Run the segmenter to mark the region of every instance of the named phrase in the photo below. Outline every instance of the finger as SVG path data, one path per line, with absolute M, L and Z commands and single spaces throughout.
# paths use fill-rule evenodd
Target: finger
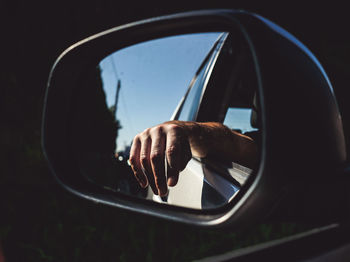
M 151 140 L 151 139 L 152 138 L 148 137 L 143 140 L 142 140 L 140 152 L 140 159 L 141 167 L 143 171 L 147 178 L 149 184 L 154 194 L 158 195 L 158 191 L 156 187 L 154 179 L 153 174 L 152 168 L 150 162 Z
M 168 136 L 167 137 L 166 153 L 168 162 L 171 168 L 180 171 L 184 170 L 187 164 L 190 160 L 192 156 L 190 145 L 186 136 L 172 133 L 174 134 L 172 134 Z
M 180 152 L 181 154 L 181 139 L 176 131 L 176 130 L 173 129 L 168 132 L 166 140 L 166 148 L 167 170 L 167 185 L 172 187 L 176 185 L 178 180 L 179 171 L 179 167 L 183 165 L 180 163 L 181 159 Z
M 179 171 L 175 169 L 170 167 L 168 163 L 167 165 L 167 185 L 171 187 L 175 186 L 177 184 L 179 175 Z
M 184 170 L 189 161 L 192 159 L 192 154 L 190 145 L 187 139 L 185 139 L 185 140 L 182 144 L 182 154 L 180 154 L 180 159 L 182 159 L 178 162 L 181 163 L 179 167 L 179 171 L 180 171 Z
M 136 179 L 139 183 L 141 187 L 145 188 L 147 185 L 147 180 L 144 174 L 143 174 L 139 159 L 140 159 L 139 154 L 140 156 L 140 140 L 136 138 L 135 138 L 131 147 L 129 161 L 135 177 Z
M 164 154 L 165 148 L 165 138 L 160 129 L 157 130 L 155 130 L 155 134 L 152 137 L 151 154 L 150 152 L 151 165 L 155 181 L 156 187 L 157 185 L 159 195 L 164 197 L 167 193 L 167 188 L 165 174 L 165 152 Z
M 180 163 L 181 159 L 181 144 L 182 140 L 178 133 L 177 134 L 176 130 L 172 129 L 173 130 L 169 130 L 166 139 L 166 156 L 169 167 L 175 170 L 179 170 L 179 166 L 183 165 Z

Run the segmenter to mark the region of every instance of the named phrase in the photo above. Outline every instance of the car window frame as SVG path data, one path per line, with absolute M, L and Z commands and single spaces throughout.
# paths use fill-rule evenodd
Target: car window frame
M 215 65 L 219 55 L 226 40 L 229 34 L 228 32 L 223 32 L 218 38 L 211 49 L 208 53 L 199 67 L 195 75 L 192 79 L 186 92 L 180 101 L 173 114 L 170 120 L 178 120 L 183 110 L 185 103 L 189 102 L 190 103 L 196 103 L 191 105 L 190 104 L 191 109 L 194 113 L 190 114 L 192 115 L 185 121 L 195 121 L 197 117 L 200 106 L 209 80 L 212 74 Z M 189 101 L 188 98 L 190 93 L 197 82 L 197 81 L 201 81 L 201 87 L 199 87 L 201 91 L 200 98 L 196 101 Z M 202 77 L 200 79 L 199 77 L 203 70 L 205 71 Z

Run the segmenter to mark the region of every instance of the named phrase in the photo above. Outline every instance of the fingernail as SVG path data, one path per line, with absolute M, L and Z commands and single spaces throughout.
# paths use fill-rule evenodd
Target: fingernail
M 174 177 L 169 177 L 167 181 L 168 186 L 172 187 L 176 185 L 177 181 L 178 180 Z
M 142 179 L 141 181 L 140 179 L 140 184 L 142 188 L 146 188 L 147 186 L 147 182 Z

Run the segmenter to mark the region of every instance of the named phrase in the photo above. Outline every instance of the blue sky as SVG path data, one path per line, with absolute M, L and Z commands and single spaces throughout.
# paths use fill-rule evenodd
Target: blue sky
M 117 112 L 117 116 L 122 126 L 119 132 L 119 136 L 117 140 L 117 151 L 122 150 L 124 146 L 129 145 L 136 134 L 147 128 L 169 120 L 180 100 L 184 95 L 192 78 L 203 60 L 221 33 L 198 33 L 164 38 L 150 41 L 135 45 L 118 51 L 103 59 L 100 63 L 102 80 L 108 106 L 114 105 L 116 92 L 117 80 L 120 79 L 121 83 Z

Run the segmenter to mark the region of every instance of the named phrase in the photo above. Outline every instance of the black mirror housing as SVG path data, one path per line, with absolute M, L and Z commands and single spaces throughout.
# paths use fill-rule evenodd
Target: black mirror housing
M 145 20 L 114 28 L 88 38 L 68 48 L 57 60 L 50 74 L 45 101 L 43 121 L 43 147 L 52 171 L 60 184 L 74 194 L 95 202 L 172 220 L 202 226 L 216 226 L 235 225 L 240 227 L 272 214 L 279 206 L 288 205 L 293 206 L 292 212 L 300 212 L 299 206 L 290 204 L 306 198 L 313 192 L 312 188 L 321 185 L 328 185 L 329 173 L 340 167 L 345 162 L 346 156 L 343 129 L 340 115 L 330 82 L 322 67 L 309 50 L 290 34 L 264 18 L 244 11 L 222 10 L 208 10 L 185 13 Z M 203 32 L 222 31 L 237 34 L 247 42 L 254 61 L 254 65 L 258 80 L 259 103 L 261 108 L 261 122 L 262 134 L 260 166 L 254 176 L 250 177 L 233 201 L 223 207 L 213 210 L 200 211 L 148 202 L 105 190 L 96 186 L 82 178 L 78 167 L 71 154 L 69 128 L 77 83 L 83 77 L 86 69 L 114 51 L 148 40 L 180 34 Z

